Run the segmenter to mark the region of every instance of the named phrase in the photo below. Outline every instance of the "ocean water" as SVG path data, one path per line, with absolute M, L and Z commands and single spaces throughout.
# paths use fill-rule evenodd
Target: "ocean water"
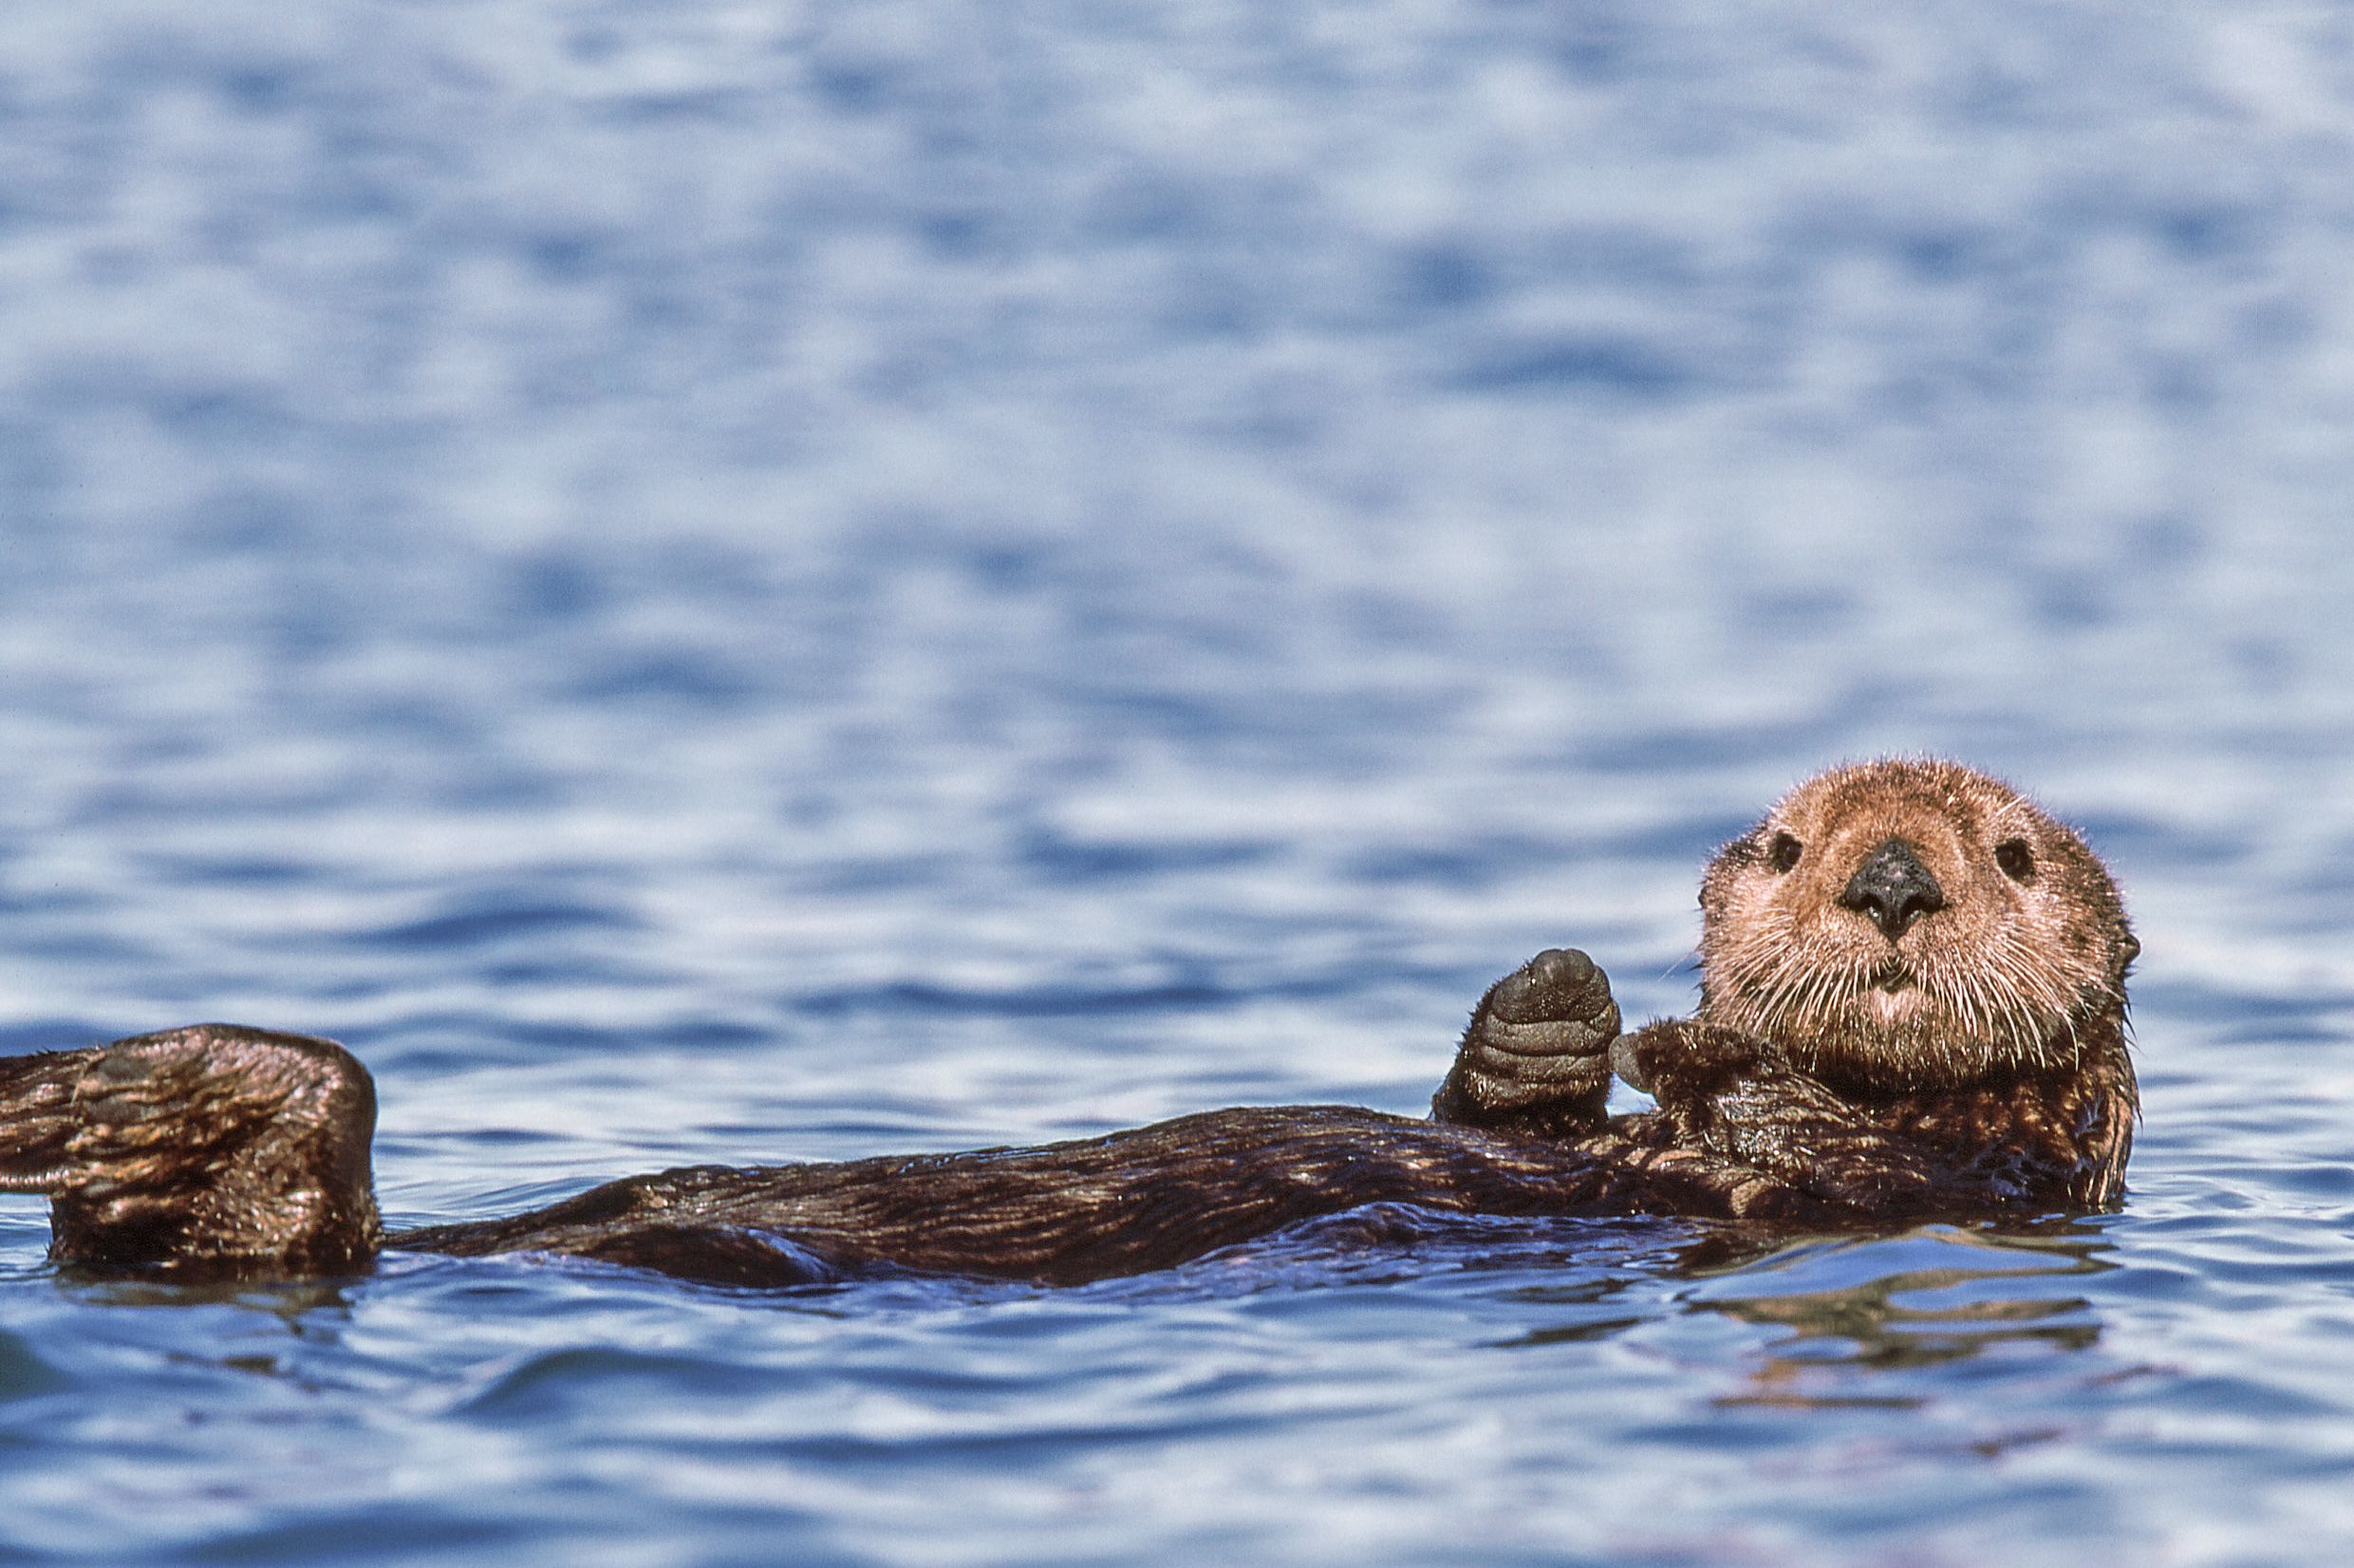
M 2012 776 L 2109 856 L 2146 944 L 2134 993 L 2146 1115 L 2121 1213 L 2010 1231 L 1945 1226 L 1757 1245 L 1672 1221 L 1433 1223 L 1392 1244 L 1317 1226 L 1163 1274 L 1064 1291 L 919 1278 L 747 1294 L 575 1262 L 391 1258 L 364 1279 L 204 1292 L 59 1276 L 37 1203 L 0 1204 L 0 1559 L 30 1562 L 1851 1564 L 2339 1564 L 2354 1555 L 2354 20 L 2308 4 L 1520 4 L 433 3 L 86 0 L 0 11 L 0 1047 L 40 1050 L 212 1017 L 336 1036 L 377 1073 L 379 1196 L 397 1223 L 487 1216 L 666 1164 L 854 1156 L 1082 1135 L 1217 1104 L 1342 1101 L 1418 1111 L 1481 988 L 1547 944 L 1593 951 L 1634 1017 L 1689 1007 L 1698 866 L 1788 784 L 1841 757 L 1932 751 Z

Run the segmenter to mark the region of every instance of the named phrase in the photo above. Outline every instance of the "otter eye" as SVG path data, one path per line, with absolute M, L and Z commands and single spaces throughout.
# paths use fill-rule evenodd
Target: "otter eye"
M 1994 853 L 1999 868 L 2014 881 L 2025 882 L 2032 880 L 2035 870 L 2034 861 L 2028 845 L 2023 840 L 2014 838 L 2004 842 L 1996 847 Z
M 1774 870 L 1779 873 L 1786 873 L 1795 868 L 1802 856 L 1803 848 L 1799 840 L 1784 831 L 1775 834 L 1768 846 L 1767 858 Z

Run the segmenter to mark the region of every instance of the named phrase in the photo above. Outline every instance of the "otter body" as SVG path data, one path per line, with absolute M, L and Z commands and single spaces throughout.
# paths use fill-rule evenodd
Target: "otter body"
M 764 1167 L 697 1167 L 626 1179 L 513 1218 L 384 1234 L 369 1185 L 374 1093 L 365 1069 L 333 1042 L 217 1024 L 0 1062 L 0 1188 L 51 1199 L 54 1259 L 76 1266 L 233 1276 L 350 1272 L 386 1247 L 460 1255 L 533 1250 L 588 1257 L 724 1282 L 786 1285 L 880 1265 L 1069 1282 L 1158 1268 L 1311 1218 L 1381 1202 L 1491 1214 L 1666 1214 L 1827 1223 L 2108 1206 L 2119 1199 L 2137 1102 L 2124 1032 L 2124 977 L 2137 949 L 2111 880 L 2081 840 L 2002 784 L 1947 762 L 1882 761 L 1836 770 L 1802 786 L 1713 858 L 1703 881 L 1702 993 L 1697 1014 L 1623 1035 L 1605 975 L 1580 953 L 1552 949 L 1499 982 L 1480 1001 L 1428 1122 L 1341 1107 L 1233 1109 L 1041 1148 Z M 1654 1096 L 1655 1110 L 1612 1118 L 1604 1109 L 1614 1074 Z

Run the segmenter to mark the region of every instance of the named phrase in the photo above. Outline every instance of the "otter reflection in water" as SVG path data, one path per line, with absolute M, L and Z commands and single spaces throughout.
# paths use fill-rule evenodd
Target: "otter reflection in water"
M 370 1190 L 373 1084 L 359 1061 L 329 1040 L 206 1024 L 86 1049 L 0 1060 L 0 1188 L 51 1200 L 54 1260 L 71 1265 L 218 1277 L 350 1272 L 385 1248 L 459 1255 L 551 1251 L 734 1283 L 787 1285 L 878 1264 L 1065 1283 L 1160 1268 L 1310 1218 L 1382 1202 L 1500 1215 L 1656 1214 L 1822 1223 L 2101 1207 L 2119 1199 L 2138 1099 L 2125 1042 L 2125 973 L 2138 950 L 2111 879 L 2080 839 L 2003 784 L 1951 763 L 1894 759 L 1838 769 L 1803 784 L 1712 859 L 1702 884 L 1701 1001 L 1695 1016 L 1623 1034 L 1605 975 L 1581 953 L 1553 949 L 1500 981 L 1481 999 L 1427 1122 L 1343 1107 L 1232 1109 L 1047 1147 L 759 1167 L 696 1167 L 622 1180 L 513 1218 L 384 1233 Z M 1612 1118 L 1604 1109 L 1614 1073 L 1655 1097 L 1654 1110 Z

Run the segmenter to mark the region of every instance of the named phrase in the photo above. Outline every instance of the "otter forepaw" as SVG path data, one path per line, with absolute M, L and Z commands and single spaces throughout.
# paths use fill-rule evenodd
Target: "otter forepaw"
M 1601 1123 L 1612 1073 L 1611 1047 L 1622 1021 L 1605 973 L 1583 953 L 1571 949 L 1550 949 L 1494 984 L 1477 1006 L 1450 1073 L 1432 1102 L 1434 1113 L 1442 1121 L 1549 1134 L 1583 1131 Z
M 1768 1055 L 1766 1043 L 1735 1031 L 1681 1019 L 1660 1020 L 1615 1039 L 1609 1050 L 1616 1073 L 1634 1089 L 1662 1098 L 1709 1094 L 1725 1079 L 1753 1067 Z

